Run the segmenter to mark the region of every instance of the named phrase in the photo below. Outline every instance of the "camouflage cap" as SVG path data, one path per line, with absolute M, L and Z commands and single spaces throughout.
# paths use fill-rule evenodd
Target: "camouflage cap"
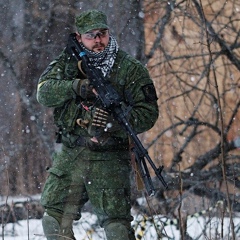
M 76 17 L 76 26 L 79 33 L 82 34 L 94 29 L 109 29 L 108 25 L 107 24 L 107 17 L 103 12 L 96 10 L 91 10 L 84 12 Z

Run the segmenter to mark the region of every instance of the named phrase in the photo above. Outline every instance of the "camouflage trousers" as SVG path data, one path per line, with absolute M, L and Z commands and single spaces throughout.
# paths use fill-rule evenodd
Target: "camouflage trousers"
M 68 232 L 72 232 L 72 221 L 77 220 L 81 218 L 81 208 L 89 199 L 98 218 L 100 226 L 104 228 L 108 240 L 116 240 L 120 239 L 131 240 L 135 239 L 133 231 L 131 227 L 131 222 L 133 219 L 130 212 L 131 207 L 130 200 L 130 181 L 129 177 L 131 169 L 129 159 L 124 157 L 127 154 L 113 154 L 115 153 L 103 154 L 99 153 L 99 159 L 91 160 L 91 154 L 85 150 L 80 148 L 74 149 L 70 149 L 65 147 L 62 151 L 56 154 L 53 158 L 53 166 L 48 170 L 49 174 L 42 193 L 41 202 L 48 213 L 60 222 L 68 222 Z M 51 240 L 56 238 L 47 238 Z M 73 235 L 70 239 L 74 239 Z

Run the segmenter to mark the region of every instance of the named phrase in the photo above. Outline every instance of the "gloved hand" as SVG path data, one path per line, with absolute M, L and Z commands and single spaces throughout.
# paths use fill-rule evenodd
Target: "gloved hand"
M 81 79 L 76 79 L 75 81 L 74 79 L 73 86 L 72 84 L 73 89 L 77 95 L 78 95 L 84 99 L 92 99 L 96 97 L 96 96 L 93 91 L 93 86 L 91 85 L 89 80 L 87 79 L 79 80 Z

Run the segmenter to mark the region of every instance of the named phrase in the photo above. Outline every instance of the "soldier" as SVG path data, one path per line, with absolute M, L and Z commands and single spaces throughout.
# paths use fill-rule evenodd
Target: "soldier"
M 108 240 L 135 240 L 134 232 L 131 226 L 132 217 L 130 211 L 131 207 L 130 198 L 130 173 L 131 169 L 129 149 L 129 139 L 128 135 L 114 118 L 102 108 L 97 96 L 88 79 L 82 66 L 81 61 L 77 62 L 67 46 L 57 58 L 51 62 L 39 79 L 37 94 L 38 102 L 47 107 L 54 107 L 54 116 L 55 124 L 59 129 L 57 141 L 62 143 L 62 151 L 54 153 L 52 165 L 48 170 L 49 174 L 42 193 L 41 202 L 45 209 L 43 220 L 43 229 L 48 240 L 65 239 L 75 239 L 72 226 L 73 220 L 79 220 L 81 216 L 81 208 L 89 199 L 98 218 L 100 226 L 104 228 Z M 135 132 L 141 133 L 151 128 L 158 118 L 157 96 L 153 83 L 146 68 L 138 61 L 120 49 L 115 38 L 111 35 L 106 16 L 103 12 L 95 10 L 89 10 L 76 17 L 77 39 L 87 55 L 93 66 L 101 71 L 104 77 L 109 80 L 122 97 L 124 104 L 133 106 L 127 116 Z

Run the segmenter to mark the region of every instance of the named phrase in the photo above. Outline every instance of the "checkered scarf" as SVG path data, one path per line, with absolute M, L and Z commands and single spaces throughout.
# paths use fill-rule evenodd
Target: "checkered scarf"
M 113 36 L 110 36 L 109 42 L 107 46 L 103 51 L 99 52 L 95 52 L 91 51 L 84 47 L 85 46 L 81 43 L 80 43 L 82 47 L 87 55 L 90 61 L 93 65 L 95 67 L 98 69 L 100 69 L 104 77 L 105 76 L 109 73 L 109 72 L 113 66 L 115 61 L 118 50 L 118 44 L 116 40 Z

